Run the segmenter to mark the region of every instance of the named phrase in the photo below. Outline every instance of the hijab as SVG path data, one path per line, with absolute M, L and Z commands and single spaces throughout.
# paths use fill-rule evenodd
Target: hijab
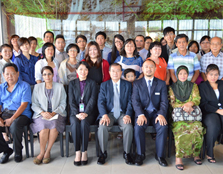
M 193 88 L 193 83 L 187 80 L 184 82 L 182 82 L 178 79 L 177 82 L 171 85 L 171 87 L 173 91 L 176 98 L 177 99 L 181 101 L 182 102 L 183 102 L 189 99 L 191 93 Z M 185 66 L 181 66 L 177 68 L 177 73 L 176 71 L 177 79 L 178 77 L 178 75 L 180 71 L 184 69 L 184 71 L 185 69 L 187 73 L 189 76 L 189 72 L 187 67 Z

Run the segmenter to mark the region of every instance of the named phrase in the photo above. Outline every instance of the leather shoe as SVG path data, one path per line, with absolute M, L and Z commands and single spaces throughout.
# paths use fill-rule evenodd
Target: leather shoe
M 8 160 L 10 156 L 13 152 L 14 151 L 10 148 L 5 152 L 4 153 L 1 159 L 0 158 L 0 163 L 3 164 L 7 162 L 8 162 Z
M 15 154 L 14 158 L 15 162 L 21 162 L 23 157 L 22 156 L 22 152 L 19 154 Z
M 135 161 L 135 165 L 140 166 L 143 164 L 143 159 L 144 161 L 143 157 L 144 159 L 143 155 L 139 155 L 137 154 Z
M 74 161 L 74 165 L 76 166 L 80 166 L 81 165 L 81 161 L 76 161 L 78 162 Z
M 165 167 L 169 165 L 168 164 L 166 160 L 164 159 L 166 158 L 161 157 L 157 157 L 157 155 L 155 155 L 155 159 L 157 160 L 160 165 Z
M 81 161 L 82 166 L 83 165 L 87 165 L 88 164 L 88 160 L 84 161 Z
M 125 160 L 126 164 L 132 165 L 133 163 L 134 165 L 134 162 L 132 158 L 130 153 L 127 154 L 126 152 L 123 153 L 123 157 Z
M 97 163 L 97 164 L 102 165 L 105 163 L 105 159 L 107 158 L 107 152 L 103 153 L 99 156 Z

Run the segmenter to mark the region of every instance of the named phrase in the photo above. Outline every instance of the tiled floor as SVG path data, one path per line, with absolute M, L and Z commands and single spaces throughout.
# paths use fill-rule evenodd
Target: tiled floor
M 142 174 L 146 173 L 159 174 L 171 174 L 175 173 L 194 174 L 223 174 L 223 146 L 219 145 L 215 147 L 215 155 L 217 162 L 216 164 L 211 164 L 204 160 L 203 165 L 199 166 L 194 163 L 192 159 L 185 159 L 183 160 L 185 167 L 185 171 L 180 171 L 175 168 L 174 157 L 174 152 L 172 152 L 171 158 L 167 158 L 167 162 L 170 163 L 168 167 L 160 167 L 154 157 L 155 151 L 155 144 L 153 140 L 151 140 L 150 135 L 147 135 L 147 148 L 146 159 L 141 167 L 135 166 L 130 166 L 125 163 L 122 154 L 123 152 L 122 141 L 115 138 L 117 134 L 111 134 L 110 137 L 108 147 L 108 157 L 104 166 L 97 165 L 97 159 L 95 149 L 95 140 L 89 142 L 88 155 L 89 159 L 89 163 L 87 166 L 83 166 L 77 167 L 73 165 L 74 155 L 74 148 L 72 143 L 69 149 L 70 153 L 68 158 L 60 156 L 60 152 L 59 141 L 55 143 L 52 149 L 51 156 L 52 160 L 50 164 L 34 165 L 31 157 L 27 159 L 25 157 L 25 150 L 23 153 L 24 161 L 20 163 L 15 163 L 12 155 L 8 163 L 0 165 L 0 174 L 46 174 L 88 174 L 86 173 L 95 174 L 99 173 L 104 174 L 112 174 L 110 173 L 119 174 Z M 35 151 L 35 157 L 39 152 L 39 142 L 35 139 L 34 149 Z

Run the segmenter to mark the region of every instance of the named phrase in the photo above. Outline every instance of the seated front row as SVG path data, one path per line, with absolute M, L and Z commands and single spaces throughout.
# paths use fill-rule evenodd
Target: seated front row
M 149 124 L 153 125 L 157 131 L 156 142 L 156 158 L 160 165 L 164 166 L 168 165 L 165 159 L 165 147 L 167 136 L 167 122 L 166 118 L 168 106 L 167 89 L 165 82 L 154 77 L 156 66 L 154 61 L 149 59 L 144 62 L 142 68 L 144 77 L 134 82 L 132 91 L 132 84 L 126 81 L 121 79 L 122 71 L 121 65 L 115 63 L 111 65 L 109 72 L 112 79 L 101 84 L 99 95 L 98 94 L 99 87 L 94 81 L 87 78 L 89 67 L 86 62 L 79 62 L 77 66 L 78 78 L 70 82 L 69 89 L 70 119 L 76 155 L 74 165 L 87 164 L 88 160 L 87 155 L 88 137 L 90 130 L 90 125 L 94 123 L 98 114 L 97 105 L 99 110 L 99 115 L 98 119 L 99 123 L 98 134 L 99 143 L 102 153 L 98 160 L 98 164 L 104 164 L 107 156 L 108 131 L 112 128 L 113 124 L 117 123 L 123 132 L 123 136 L 124 152 L 123 156 L 127 164 L 131 164 L 142 165 L 145 158 L 145 130 Z M 42 69 L 42 75 L 45 82 L 35 85 L 32 98 L 33 122 L 30 126 L 34 133 L 39 132 L 40 144 L 40 153 L 34 160 L 34 164 L 46 163 L 50 163 L 50 152 L 53 144 L 59 132 L 63 132 L 65 128 L 66 112 L 66 93 L 62 84 L 53 82 L 53 69 L 47 66 Z M 10 132 L 12 133 L 14 141 L 15 161 L 18 162 L 22 161 L 22 144 L 21 146 L 23 127 L 30 123 L 31 113 L 30 105 L 31 103 L 31 90 L 29 85 L 25 82 L 18 80 L 19 73 L 15 64 L 9 63 L 3 68 L 3 72 L 6 82 L 0 86 L 2 92 L 0 98 L 3 112 L 0 121 L 0 131 L 4 132 L 6 127 L 10 127 Z M 213 151 L 214 143 L 220 133 L 222 124 L 221 117 L 223 109 L 220 96 L 223 88 L 222 81 L 217 81 L 219 72 L 217 65 L 210 65 L 207 69 L 207 82 L 200 84 L 201 100 L 201 108 L 204 115 L 203 121 L 207 129 L 206 139 L 208 160 L 210 162 L 215 162 Z M 180 120 L 174 119 L 173 128 L 176 144 L 176 168 L 182 170 L 183 166 L 181 158 L 193 156 L 196 164 L 202 164 L 199 155 L 203 138 L 203 130 L 200 117 L 197 121 Z M 192 114 L 192 111 L 199 111 L 198 105 L 200 101 L 199 91 L 196 85 L 187 81 L 188 71 L 187 67 L 182 66 L 177 69 L 178 81 L 171 86 L 169 91 L 171 104 L 174 110 L 173 119 L 179 110 L 178 108 L 183 108 L 183 112 Z M 13 151 L 5 142 L 0 132 L 0 151 L 4 153 L 0 161 L 0 163 L 6 163 Z M 133 116 L 133 108 L 135 112 L 135 124 L 134 131 L 137 150 L 137 156 L 134 161 L 129 153 L 133 138 L 133 128 L 132 124 Z M 188 137 L 195 140 L 187 142 Z M 211 96 L 205 96 L 211 91 Z M 199 118 L 202 114 L 198 112 Z M 184 145 L 190 143 L 191 146 Z

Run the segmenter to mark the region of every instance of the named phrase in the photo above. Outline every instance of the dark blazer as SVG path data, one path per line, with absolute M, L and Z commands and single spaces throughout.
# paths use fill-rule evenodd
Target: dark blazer
M 86 80 L 86 84 L 84 90 L 84 96 L 85 112 L 86 113 L 89 115 L 95 114 L 94 113 L 98 110 L 94 108 L 98 107 L 97 106 L 97 102 L 98 88 L 96 82 L 92 80 L 87 78 Z M 73 115 L 75 118 L 78 113 L 79 115 L 79 105 L 81 97 L 80 83 L 79 78 L 77 78 L 69 83 L 69 87 L 68 92 L 69 96 L 70 114 L 71 118 Z
M 133 83 L 132 103 L 136 118 L 140 115 L 143 114 L 148 117 L 148 113 L 145 109 L 149 106 L 150 100 L 149 94 L 145 78 L 141 78 Z M 155 116 L 160 115 L 166 116 L 168 108 L 168 104 L 167 89 L 165 82 L 154 77 L 152 84 L 151 91 L 151 98 L 154 108 L 155 106 L 156 114 L 153 115 Z
M 218 103 L 221 103 L 221 107 L 223 108 L 223 82 L 222 80 L 218 80 L 217 82 L 218 84 L 218 88 L 220 96 L 218 100 L 214 91 L 209 82 L 207 81 L 204 82 L 199 85 L 199 89 L 201 98 L 200 103 L 200 107 L 203 113 L 205 114 L 212 113 L 216 113 L 216 112 L 219 108 Z
M 108 80 L 108 81 L 102 83 L 100 87 L 100 90 L 98 98 L 98 106 L 99 114 L 98 119 L 99 119 L 105 114 L 109 114 L 113 108 L 114 100 L 114 93 L 112 80 Z M 131 83 L 124 80 L 120 79 L 120 102 L 121 108 L 123 113 L 132 117 L 132 112 L 133 112 L 131 103 L 132 85 Z

